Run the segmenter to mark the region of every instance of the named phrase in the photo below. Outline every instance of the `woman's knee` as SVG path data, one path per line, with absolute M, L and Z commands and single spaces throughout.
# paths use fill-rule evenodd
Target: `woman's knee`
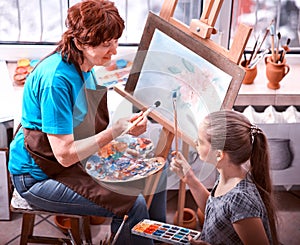
M 128 213 L 133 212 L 135 214 L 136 214 L 144 218 L 148 218 L 149 217 L 148 212 L 147 205 L 144 197 L 142 196 L 144 195 L 139 195 L 136 200 L 130 212 Z

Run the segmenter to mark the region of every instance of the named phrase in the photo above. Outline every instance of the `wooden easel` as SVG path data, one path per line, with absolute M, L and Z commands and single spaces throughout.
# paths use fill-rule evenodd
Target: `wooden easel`
M 210 49 L 224 56 L 237 64 L 239 64 L 241 58 L 252 30 L 252 28 L 242 24 L 238 28 L 236 35 L 233 41 L 231 49 L 229 50 L 215 43 L 210 39 L 211 35 L 216 33 L 217 31 L 214 26 L 224 0 L 206 0 L 205 8 L 199 20 L 191 20 L 190 27 L 177 20 L 173 16 L 178 0 L 165 0 L 160 13 L 160 17 L 182 31 L 183 31 L 198 41 L 203 43 Z M 164 119 L 154 110 L 148 115 L 163 126 L 156 149 L 155 155 L 163 157 L 166 159 L 171 148 L 174 137 L 174 128 L 172 123 L 168 122 Z M 177 225 L 183 225 L 183 211 L 185 203 L 185 196 L 186 186 L 181 180 L 180 183 L 178 201 L 178 216 Z M 147 182 L 145 187 L 147 198 L 147 204 L 149 208 L 159 180 L 160 173 L 155 174 L 157 175 L 151 177 Z M 141 110 L 145 110 L 148 108 L 140 102 L 131 94 L 125 91 L 122 87 L 117 85 L 113 89 L 129 101 L 135 106 Z M 179 130 L 178 137 L 182 139 L 182 150 L 183 154 L 187 159 L 189 150 L 189 146 L 195 147 L 195 143 L 188 138 L 185 138 L 183 134 Z

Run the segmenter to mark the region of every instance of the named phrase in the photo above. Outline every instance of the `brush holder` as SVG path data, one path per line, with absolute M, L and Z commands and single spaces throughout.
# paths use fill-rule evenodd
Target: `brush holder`
M 254 81 L 257 75 L 257 67 L 256 65 L 250 68 L 247 67 L 247 66 L 249 62 L 248 60 L 243 60 L 241 63 L 241 65 L 245 72 L 245 74 L 244 78 L 242 82 L 244 84 L 252 84 Z
M 272 56 L 269 56 L 265 58 L 266 70 L 266 74 L 268 81 L 268 85 L 267 83 L 268 88 L 275 90 L 280 88 L 280 83 L 283 78 L 288 74 L 290 69 L 289 65 L 286 64 L 286 59 L 283 59 L 282 62 L 278 63 L 274 62 Z

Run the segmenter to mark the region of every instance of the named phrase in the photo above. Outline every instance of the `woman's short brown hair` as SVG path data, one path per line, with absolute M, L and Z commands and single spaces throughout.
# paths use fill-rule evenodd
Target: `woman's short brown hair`
M 106 41 L 120 38 L 124 29 L 124 21 L 119 14 L 118 10 L 115 6 L 113 2 L 102 0 L 84 0 L 76 4 L 69 8 L 66 23 L 67 30 L 63 33 L 62 38 L 58 45 L 57 51 L 60 51 L 64 59 L 71 63 L 83 63 L 83 55 L 81 51 L 76 48 L 75 41 L 79 44 L 95 47 Z

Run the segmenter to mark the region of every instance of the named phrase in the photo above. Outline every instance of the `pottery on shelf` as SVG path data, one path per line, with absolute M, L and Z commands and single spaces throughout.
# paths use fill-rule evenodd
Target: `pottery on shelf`
M 257 67 L 256 65 L 250 68 L 247 67 L 248 60 L 243 60 L 241 63 L 241 65 L 245 72 L 245 74 L 244 78 L 242 82 L 244 84 L 252 84 L 254 81 L 257 75 Z
M 287 75 L 290 69 L 289 65 L 286 64 L 286 59 L 283 59 L 282 62 L 277 62 L 279 63 L 273 62 L 272 56 L 267 56 L 269 57 L 265 57 L 266 70 L 266 74 L 268 81 L 268 85 L 267 83 L 268 88 L 275 90 L 280 88 L 280 83 L 283 78 Z

